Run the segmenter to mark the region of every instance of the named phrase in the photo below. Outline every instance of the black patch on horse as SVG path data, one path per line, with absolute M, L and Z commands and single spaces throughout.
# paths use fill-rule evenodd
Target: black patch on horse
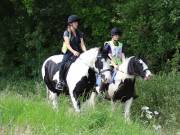
M 100 46 L 97 57 L 100 56 L 100 57 L 105 59 L 106 61 L 109 57 L 110 60 L 110 57 L 108 55 L 108 51 L 103 45 L 101 48 Z
M 114 101 L 120 100 L 121 102 L 125 102 L 132 97 L 135 99 L 136 97 L 137 99 L 137 95 L 135 93 L 135 79 L 125 79 L 124 82 L 120 83 L 117 91 L 114 93 L 113 100 Z
M 50 90 L 55 93 L 59 94 L 61 92 L 59 90 L 55 89 L 56 83 L 58 82 L 54 81 L 53 82 L 53 77 L 58 70 L 59 70 L 60 64 L 60 63 L 57 64 L 51 60 L 49 60 L 45 65 L 45 75 L 44 80 L 49 90 Z
M 75 99 L 77 99 L 81 96 L 83 95 L 84 98 L 82 99 L 84 100 L 88 98 L 90 93 L 93 89 L 94 85 L 95 87 L 96 80 L 95 71 L 93 69 L 89 68 L 88 73 L 88 78 L 87 76 L 83 76 L 81 79 L 76 85 L 73 91 L 73 96 L 74 94 Z
M 140 63 L 138 58 L 136 57 L 132 57 L 129 62 L 128 65 L 128 74 L 131 75 L 138 75 L 142 77 L 146 76 L 145 75 L 145 72 L 143 71 L 143 67 L 142 63 Z

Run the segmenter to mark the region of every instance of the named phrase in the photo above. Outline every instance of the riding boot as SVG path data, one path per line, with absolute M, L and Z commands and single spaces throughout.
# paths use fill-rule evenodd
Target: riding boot
M 62 63 L 61 67 L 60 65 L 59 74 L 59 82 L 57 82 L 56 87 L 56 89 L 61 90 L 63 90 L 65 83 L 64 78 L 63 80 L 64 74 L 64 67 L 65 63 Z

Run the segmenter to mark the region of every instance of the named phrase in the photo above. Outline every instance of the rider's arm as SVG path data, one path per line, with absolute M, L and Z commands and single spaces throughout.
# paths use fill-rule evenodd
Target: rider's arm
M 111 63 L 115 69 L 116 67 L 117 69 L 117 66 L 114 61 L 112 55 L 112 51 L 110 46 L 107 42 L 104 46 L 106 50 L 107 48 L 108 54 L 108 55 L 111 59 Z
M 70 41 L 68 36 L 64 36 L 64 40 L 65 44 L 66 45 L 68 50 L 72 52 L 74 55 L 75 49 L 74 51 L 70 45 Z
M 116 65 L 113 59 L 111 59 L 111 63 L 115 69 L 118 68 L 118 65 Z
M 81 42 L 80 46 L 81 44 L 81 48 L 83 51 L 84 53 L 86 50 L 86 48 L 85 43 L 83 38 L 80 38 Z

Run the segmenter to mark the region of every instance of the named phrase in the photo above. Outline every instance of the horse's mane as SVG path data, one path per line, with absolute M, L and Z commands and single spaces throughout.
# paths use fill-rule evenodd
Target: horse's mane
M 132 57 L 125 58 L 122 63 L 118 68 L 119 70 L 124 72 L 127 73 L 128 69 L 128 65 L 130 61 L 133 57 L 136 57 L 134 56 L 130 56 Z
M 81 59 L 85 59 L 83 58 L 88 59 L 92 59 L 92 57 L 96 57 L 97 53 L 99 48 L 95 47 L 96 48 L 92 48 L 82 53 L 79 57 Z

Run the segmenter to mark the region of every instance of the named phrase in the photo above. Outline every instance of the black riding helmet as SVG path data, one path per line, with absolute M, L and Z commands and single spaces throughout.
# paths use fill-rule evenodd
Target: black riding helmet
M 80 18 L 76 15 L 70 15 L 68 18 L 68 24 L 71 23 L 75 22 L 79 22 Z
M 111 36 L 117 35 L 121 36 L 122 34 L 122 30 L 116 27 L 114 27 L 111 31 Z

